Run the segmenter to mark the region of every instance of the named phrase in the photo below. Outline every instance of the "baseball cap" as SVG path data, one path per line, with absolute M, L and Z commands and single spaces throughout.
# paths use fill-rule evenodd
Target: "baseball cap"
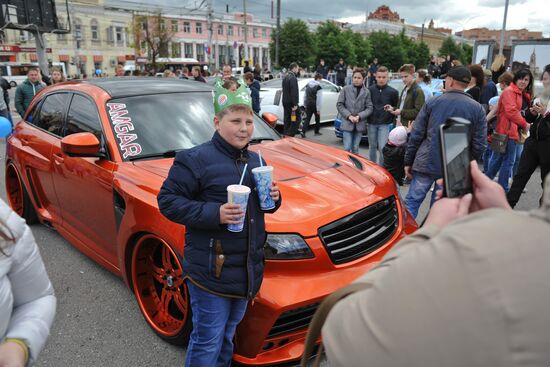
M 448 71 L 447 76 L 452 78 L 457 81 L 468 84 L 470 82 L 471 78 L 471 73 L 469 69 L 467 67 L 463 66 L 457 66 L 455 67 L 454 67 Z
M 395 128 L 389 133 L 389 137 L 388 140 L 392 145 L 396 146 L 400 146 L 404 145 L 407 141 L 407 131 L 405 127 L 403 126 L 399 126 Z

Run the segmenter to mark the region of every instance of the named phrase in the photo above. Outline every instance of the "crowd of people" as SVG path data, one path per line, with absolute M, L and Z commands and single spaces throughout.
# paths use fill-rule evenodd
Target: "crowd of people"
M 550 268 L 544 264 L 550 230 L 550 67 L 546 65 L 541 78 L 544 88 L 541 95 L 533 96 L 534 77 L 529 69 L 519 69 L 514 74 L 477 65 L 453 65 L 449 57 L 449 66 L 432 63 L 418 72 L 412 64 L 401 65 L 398 72 L 405 88 L 400 93 L 388 84 L 389 70 L 375 60 L 368 69 L 354 68 L 347 86 L 343 58 L 336 67 L 337 79 L 342 86 L 337 104 L 345 150 L 357 154 L 363 131 L 368 131 L 370 160 L 387 168 L 398 184 L 411 183 L 404 203 L 409 213 L 416 218 L 421 203 L 432 189 L 431 209 L 422 228 L 392 249 L 378 266 L 357 281 L 371 285 L 336 305 L 322 332 L 331 366 L 361 366 L 366 359 L 378 366 L 410 365 L 415 366 L 438 365 L 443 361 L 452 366 L 490 366 L 523 353 L 541 366 L 550 363 L 550 313 L 545 302 L 549 294 L 545 281 Z M 220 105 L 214 100 L 214 137 L 205 144 L 178 153 L 158 196 L 159 210 L 169 219 L 187 226 L 183 266 L 191 300 L 193 328 L 186 357 L 186 366 L 230 365 L 234 334 L 249 302 L 258 292 L 263 276 L 264 215 L 277 211 L 283 200 L 275 181 L 269 194 L 277 206 L 268 210 L 261 209 L 257 196 L 251 195 L 242 232 L 226 234 L 223 225 L 239 224 L 245 213 L 239 204 L 225 203 L 226 191 L 218 189 L 238 181 L 243 171 L 266 163 L 247 147 L 254 131 L 253 113 L 259 111 L 259 81 L 254 69 L 244 70 L 244 84 L 237 83 L 228 64 L 220 71 L 221 84 L 214 87 L 214 96 L 224 96 L 230 102 Z M 33 362 L 43 346 L 55 313 L 56 299 L 29 227 L 0 201 L 0 337 L 0 366 L 22 366 Z M 461 117 L 470 121 L 469 143 L 473 192 L 460 198 L 442 198 L 438 129 L 449 117 Z M 281 84 L 285 136 L 305 135 L 311 118 L 316 116 L 315 133 L 319 135 L 319 114 L 323 102 L 320 82 L 329 73 L 322 59 L 313 80 L 308 83 L 304 92 L 307 121 L 300 122 L 298 81 L 299 65 L 293 62 Z M 231 254 L 232 277 L 222 280 L 212 276 L 205 266 L 204 254 L 217 236 L 224 238 L 224 254 Z M 541 168 L 541 183 L 546 185 L 539 209 L 526 216 L 513 211 L 527 182 L 537 167 Z M 25 82 L 16 88 L 15 106 L 21 116 L 34 96 L 47 83 L 37 68 L 30 68 Z M 201 69 L 166 71 L 163 76 L 205 82 Z M 444 77 L 444 93 L 434 98 L 428 86 L 432 77 Z M 5 83 L 0 79 L 4 94 L 0 101 L 0 116 L 10 118 Z M 53 70 L 47 84 L 65 81 L 60 70 Z M 246 185 L 253 188 L 252 175 L 245 175 Z M 221 178 L 225 184 L 207 185 Z M 502 90 L 499 97 L 494 77 Z M 478 167 L 483 161 L 484 173 Z

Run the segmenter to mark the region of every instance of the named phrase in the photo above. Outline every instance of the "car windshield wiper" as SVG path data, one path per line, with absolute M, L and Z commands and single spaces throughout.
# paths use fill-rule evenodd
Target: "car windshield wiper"
M 175 157 L 175 155 L 181 150 L 171 150 L 161 153 L 153 153 L 136 156 L 131 157 L 127 160 L 132 161 L 153 158 L 160 158 L 158 157 L 166 158 Z
M 271 137 L 256 137 L 258 138 L 253 138 L 250 140 L 250 144 L 256 144 L 260 143 L 264 141 L 274 141 L 275 139 Z

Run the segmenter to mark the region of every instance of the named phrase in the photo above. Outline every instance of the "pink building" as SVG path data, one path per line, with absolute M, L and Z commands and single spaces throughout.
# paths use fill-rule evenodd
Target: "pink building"
M 226 63 L 235 66 L 241 66 L 245 59 L 245 30 L 243 13 L 235 13 L 231 15 L 216 16 L 212 23 L 212 45 L 208 54 L 208 24 L 206 16 L 198 15 L 164 15 L 164 27 L 168 27 L 173 33 L 172 41 L 169 46 L 168 57 L 172 59 L 183 58 L 193 58 L 203 62 L 212 63 L 217 70 Z M 252 15 L 247 14 L 247 35 L 248 57 L 251 67 L 258 63 L 264 68 L 271 69 L 269 45 L 271 38 L 271 33 L 274 28 L 273 24 L 254 19 Z M 145 45 L 140 45 L 140 51 L 146 55 Z

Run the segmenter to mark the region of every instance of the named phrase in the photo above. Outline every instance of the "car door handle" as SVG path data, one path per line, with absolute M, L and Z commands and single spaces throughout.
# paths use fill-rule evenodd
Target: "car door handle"
M 27 146 L 29 145 L 29 141 L 28 140 L 24 138 L 20 138 L 21 143 L 23 146 Z
M 64 163 L 64 158 L 60 155 L 56 154 L 53 154 L 53 159 L 58 163 Z

